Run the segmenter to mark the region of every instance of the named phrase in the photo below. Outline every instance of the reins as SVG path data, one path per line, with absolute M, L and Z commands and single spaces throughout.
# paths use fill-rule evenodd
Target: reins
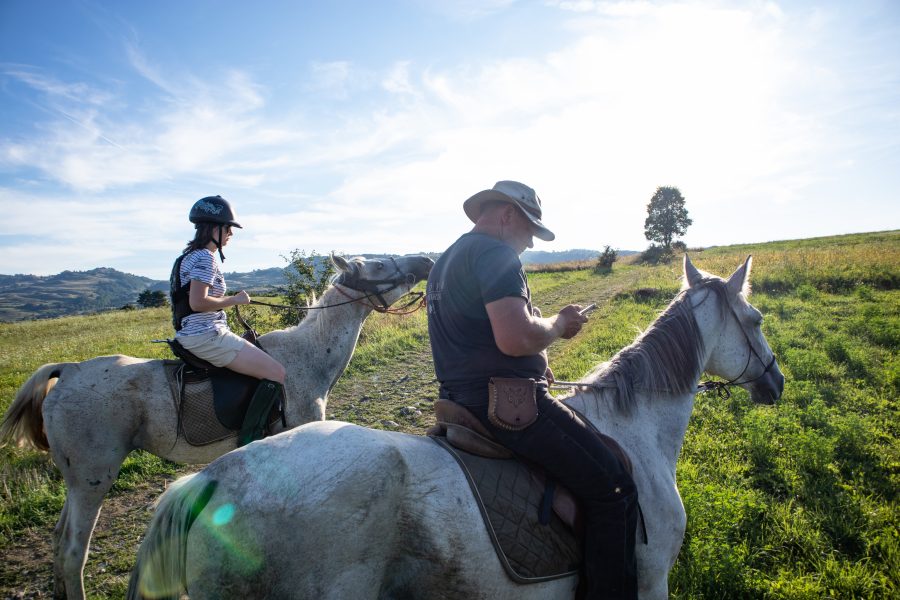
M 403 315 L 411 314 L 419 310 L 425 306 L 425 294 L 422 292 L 410 292 L 404 295 L 412 297 L 408 301 L 401 305 L 393 308 L 388 305 L 378 306 L 371 302 L 365 305 L 376 311 L 384 314 Z M 354 299 L 340 287 L 336 286 L 337 290 L 346 297 L 352 299 L 341 304 L 347 304 L 354 302 L 362 302 L 373 297 L 367 293 L 362 297 Z M 324 307 L 309 307 L 312 308 L 327 308 L 340 305 L 338 304 Z M 413 305 L 417 305 L 415 307 L 410 309 Z
M 260 305 L 278 309 L 303 311 L 310 310 L 320 310 L 339 307 L 340 306 L 357 302 L 362 302 L 373 297 L 373 295 L 367 293 L 363 296 L 355 298 L 351 296 L 338 287 L 338 291 L 350 300 L 348 300 L 323 306 L 311 306 L 289 305 L 277 304 L 254 300 L 251 300 L 250 304 Z M 385 308 L 371 303 L 367 305 L 376 311 L 389 314 L 397 314 L 401 315 L 410 314 L 420 309 L 425 304 L 424 299 L 424 293 L 420 292 L 412 292 L 405 294 L 413 298 L 397 308 Z M 404 312 L 400 312 L 418 302 L 420 304 L 415 309 Z
M 347 272 L 343 272 L 333 284 L 337 291 L 349 300 L 323 306 L 307 306 L 275 304 L 251 299 L 251 304 L 256 304 L 278 309 L 304 311 L 311 310 L 320 310 L 337 307 L 358 302 L 363 302 L 365 306 L 371 308 L 377 312 L 398 315 L 404 315 L 413 313 L 425 306 L 424 292 L 407 292 L 411 299 L 400 306 L 392 308 L 383 295 L 396 289 L 405 284 L 412 285 L 416 283 L 418 279 L 413 273 L 403 273 L 394 258 L 390 257 L 395 267 L 397 275 L 388 279 L 370 280 L 360 280 L 357 273 L 353 273 L 352 279 Z M 365 294 L 360 297 L 353 297 L 345 291 L 344 287 Z M 384 290 L 378 290 L 377 285 L 390 284 L 392 286 Z M 344 280 L 350 278 L 350 283 Z M 378 300 L 377 304 L 372 299 Z M 416 304 L 415 308 L 409 309 Z

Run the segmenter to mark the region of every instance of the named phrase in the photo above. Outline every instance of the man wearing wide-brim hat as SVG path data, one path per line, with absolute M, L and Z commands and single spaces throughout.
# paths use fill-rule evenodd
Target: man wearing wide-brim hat
M 518 255 L 533 246 L 533 237 L 552 242 L 556 236 L 542 223 L 542 202 L 533 189 L 517 181 L 501 181 L 467 199 L 462 208 L 475 225 L 444 252 L 430 272 L 427 287 L 429 332 L 436 375 L 441 384 L 439 396 L 466 407 L 500 443 L 527 460 L 539 464 L 580 499 L 585 510 L 584 590 L 587 598 L 637 598 L 634 542 L 637 519 L 637 490 L 625 467 L 570 409 L 550 396 L 548 389 L 549 370 L 546 349 L 555 339 L 575 337 L 586 321 L 578 305 L 568 305 L 552 317 L 544 317 L 532 306 L 530 290 Z

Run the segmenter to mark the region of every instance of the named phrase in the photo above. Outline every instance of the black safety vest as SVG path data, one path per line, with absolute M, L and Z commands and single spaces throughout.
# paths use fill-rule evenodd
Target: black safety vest
M 180 331 L 182 327 L 181 322 L 184 317 L 197 313 L 191 308 L 189 299 L 190 287 L 190 280 L 186 285 L 181 285 L 180 268 L 182 261 L 186 255 L 182 254 L 175 261 L 170 277 L 170 293 L 172 312 L 172 320 L 175 331 Z

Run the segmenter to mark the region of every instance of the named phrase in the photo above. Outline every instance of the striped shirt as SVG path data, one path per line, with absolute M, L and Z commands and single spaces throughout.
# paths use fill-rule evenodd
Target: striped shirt
M 208 297 L 224 297 L 226 290 L 226 283 L 213 253 L 207 249 L 198 249 L 187 254 L 182 261 L 180 267 L 180 276 L 182 284 L 191 281 L 198 281 L 209 286 Z M 228 330 L 227 317 L 223 310 L 193 313 L 182 319 L 182 329 L 176 333 L 176 337 L 194 335 L 216 331 Z

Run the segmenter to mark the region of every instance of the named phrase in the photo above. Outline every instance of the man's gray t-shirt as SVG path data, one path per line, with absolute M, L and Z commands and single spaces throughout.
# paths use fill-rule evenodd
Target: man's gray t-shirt
M 427 286 L 428 326 L 437 379 L 449 389 L 469 389 L 486 384 L 492 376 L 543 379 L 548 363 L 543 354 L 515 357 L 503 354 L 497 347 L 485 305 L 505 297 L 521 297 L 528 303 L 528 311 L 532 312 L 530 293 L 520 260 L 512 248 L 489 235 L 471 232 L 462 236 L 441 255 L 429 275 Z

